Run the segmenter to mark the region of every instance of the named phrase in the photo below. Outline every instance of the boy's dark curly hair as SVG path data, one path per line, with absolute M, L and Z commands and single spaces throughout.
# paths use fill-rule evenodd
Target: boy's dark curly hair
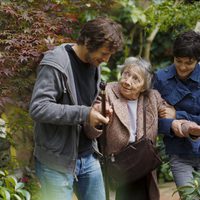
M 198 61 L 200 61 L 200 34 L 194 31 L 190 30 L 190 31 L 185 32 L 179 35 L 175 40 L 173 48 L 173 56 L 176 57 L 187 57 L 192 58 Z

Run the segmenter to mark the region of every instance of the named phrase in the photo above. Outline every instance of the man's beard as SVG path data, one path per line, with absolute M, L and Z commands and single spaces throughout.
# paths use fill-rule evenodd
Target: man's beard
M 98 60 L 94 60 L 91 56 L 91 52 L 88 52 L 85 56 L 85 58 L 86 62 L 93 66 L 94 67 L 98 67 L 101 62 L 98 62 Z

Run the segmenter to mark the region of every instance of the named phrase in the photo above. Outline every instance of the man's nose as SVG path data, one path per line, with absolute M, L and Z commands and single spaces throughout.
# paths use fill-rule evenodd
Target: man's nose
M 187 70 L 187 65 L 186 64 L 182 64 L 180 67 L 180 70 L 183 71 Z

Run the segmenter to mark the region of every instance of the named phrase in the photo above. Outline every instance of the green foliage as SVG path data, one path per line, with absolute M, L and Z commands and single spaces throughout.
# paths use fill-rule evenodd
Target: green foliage
M 5 122 L 1 117 L 0 119 L 0 138 L 6 138 L 6 131 Z
M 200 1 L 195 1 L 192 3 L 187 3 L 181 0 L 168 0 L 146 1 L 118 0 L 110 13 L 111 16 L 121 23 L 124 29 L 125 36 L 126 40 L 125 51 L 125 57 L 138 55 L 147 58 L 145 59 L 150 59 L 152 63 L 161 64 L 156 61 L 161 57 L 165 60 L 169 56 L 164 54 L 151 57 L 150 52 L 155 53 L 161 49 L 165 52 L 165 50 L 169 52 L 169 47 L 166 49 L 164 44 L 173 39 L 179 33 L 186 30 L 190 29 L 194 29 L 196 24 L 200 19 L 199 11 L 200 5 Z M 161 33 L 167 33 L 163 39 L 162 43 L 155 49 L 156 45 L 154 45 L 154 50 L 150 47 L 156 42 L 157 36 Z
M 119 80 L 120 76 L 120 69 L 118 67 L 114 69 L 110 69 L 110 68 L 107 63 L 102 63 L 101 66 L 102 71 L 101 72 L 101 79 L 105 82 L 109 82 Z
M 7 126 L 6 125 L 7 131 L 7 138 L 11 144 L 13 148 L 11 149 L 13 149 L 11 157 L 12 157 L 11 161 L 17 166 L 22 167 L 28 166 L 31 168 L 32 163 L 33 149 L 33 122 L 30 117 L 29 114 L 26 109 L 24 109 L 10 105 L 5 109 L 5 113 L 1 116 L 5 119 Z
M 20 180 L 23 182 L 25 182 L 25 189 L 30 192 L 31 196 L 31 200 L 41 200 L 41 186 L 39 182 L 37 177 L 33 174 L 31 174 L 27 177 L 25 177 Z
M 101 66 L 102 71 L 101 72 L 101 78 L 104 82 L 108 82 L 110 78 L 111 71 L 110 68 L 107 67 L 107 63 L 102 63 Z
M 178 25 L 183 25 L 185 29 L 194 28 L 197 22 L 200 18 L 199 14 L 200 2 L 195 2 L 191 4 L 188 4 L 183 1 L 167 0 L 155 1 L 151 1 L 147 4 L 143 3 L 145 2 L 141 0 L 139 4 L 138 1 L 126 0 L 120 0 L 115 3 L 119 5 L 115 7 L 118 10 L 114 11 L 118 14 L 117 19 L 121 21 L 123 25 L 124 24 L 129 24 L 129 25 L 138 23 L 140 26 L 144 27 L 145 31 L 148 33 L 152 32 L 159 23 L 161 33 L 162 32 L 167 32 L 170 28 L 180 26 Z
M 147 20 L 145 25 L 145 29 L 147 32 L 151 32 L 155 28 L 157 24 L 159 24 L 160 30 L 161 32 L 165 32 L 169 30 L 170 28 L 180 26 L 184 26 L 181 28 L 186 30 L 192 28 L 194 28 L 197 22 L 200 18 L 198 8 L 200 8 L 200 3 L 196 2 L 192 4 L 187 4 L 182 1 L 168 0 L 164 0 L 159 3 L 154 3 L 149 6 L 145 11 L 146 18 Z
M 15 176 L 11 175 L 9 175 L 7 171 L 1 171 L 0 169 L 0 199 L 5 200 L 30 200 L 31 198 L 30 193 L 26 190 L 23 188 L 25 187 L 24 183 L 21 182 L 17 180 Z
M 200 173 L 195 171 L 193 171 L 193 175 L 194 177 L 193 179 L 188 185 L 179 187 L 176 192 L 180 192 L 181 196 L 184 200 L 190 200 L 199 199 L 200 197 Z
M 163 158 L 163 162 L 161 166 L 159 167 L 158 172 L 158 176 L 159 182 L 169 182 L 173 181 L 173 177 L 170 167 L 169 162 L 164 159 Z
M 11 143 L 15 146 L 17 145 L 17 142 L 19 146 L 20 145 L 26 144 L 29 140 L 32 140 L 33 128 L 33 123 L 30 117 L 28 112 L 24 109 L 19 108 L 19 107 L 10 106 L 6 108 L 6 115 L 3 115 L 4 117 L 7 122 L 7 129 L 8 129 L 7 133 Z M 21 142 L 18 142 L 19 141 Z
M 125 21 L 130 23 L 130 22 L 134 23 L 134 24 L 139 22 L 140 23 L 142 24 L 146 22 L 146 17 L 142 8 L 136 6 L 135 2 L 131 0 L 122 0 L 117 2 L 122 6 L 123 10 L 123 13 L 122 11 L 120 16 L 119 16 L 121 20 L 125 20 Z
M 169 163 L 169 159 L 167 155 L 165 153 L 165 147 L 163 141 L 163 135 L 158 135 L 157 140 L 157 148 L 161 157 L 162 161 L 163 161 L 161 165 L 157 171 L 158 175 L 158 178 L 159 182 L 168 182 L 173 181 L 173 178 Z
M 1 117 L 0 120 L 0 168 L 2 168 L 8 165 L 8 164 L 10 160 L 10 144 L 8 140 L 7 139 L 7 133 L 5 119 L 4 121 Z

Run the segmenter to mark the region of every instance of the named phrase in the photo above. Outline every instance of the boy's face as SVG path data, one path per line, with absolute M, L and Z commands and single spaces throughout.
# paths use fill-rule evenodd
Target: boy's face
M 125 98 L 129 100 L 134 100 L 138 98 L 140 94 L 140 93 L 144 91 L 144 77 L 142 73 L 138 69 L 133 67 L 128 67 L 130 68 L 125 69 L 122 74 L 121 78 L 119 81 L 119 90 L 122 95 Z
M 193 71 L 197 63 L 197 60 L 193 59 L 194 58 L 184 57 L 174 57 L 174 62 L 178 76 L 181 80 L 187 79 Z
M 100 48 L 96 50 L 91 52 L 92 51 L 87 51 L 85 55 L 85 59 L 87 63 L 91 63 L 89 64 L 96 66 L 94 67 L 98 67 L 102 62 L 108 62 L 111 56 L 114 52 L 115 51 L 110 51 L 109 47 L 103 46 L 101 47 Z

